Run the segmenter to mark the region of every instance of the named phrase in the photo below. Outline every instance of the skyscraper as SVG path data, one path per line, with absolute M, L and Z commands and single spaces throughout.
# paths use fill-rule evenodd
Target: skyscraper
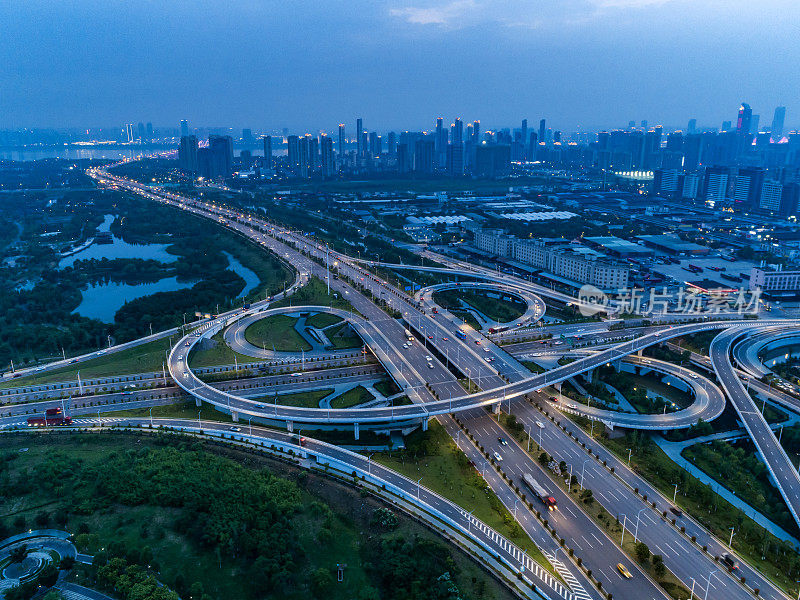
M 527 119 L 523 119 L 521 125 L 520 138 L 523 145 L 524 145 L 523 150 L 523 158 L 527 160 L 529 158 L 527 154 L 527 147 L 526 147 L 528 140 L 528 126 Z
M 287 157 L 288 167 L 291 172 L 296 175 L 298 174 L 300 164 L 299 137 L 295 135 L 287 136 Z
M 187 120 L 181 120 L 180 125 L 181 137 L 184 137 L 189 135 L 189 131 L 188 124 Z
M 434 142 L 427 136 L 416 141 L 414 151 L 414 171 L 421 173 L 432 173 L 434 165 Z
M 196 174 L 198 171 L 198 141 L 196 136 L 187 136 L 181 136 L 179 150 L 179 167 L 182 172 L 189 174 Z
M 346 139 L 345 125 L 341 122 L 338 127 L 338 152 L 340 163 L 342 163 L 346 153 L 346 146 L 345 137 Z
M 363 127 L 362 118 L 357 118 L 356 127 L 357 153 L 357 155 L 359 158 L 363 156 L 366 150 L 366 149 L 362 144 L 362 131 Z
M 778 143 L 782 138 L 783 133 L 786 109 L 784 106 L 777 106 L 774 113 L 771 130 L 771 138 L 773 142 Z
M 207 176 L 211 178 L 220 177 L 228 177 L 232 174 L 233 156 L 233 139 L 229 136 L 210 135 L 208 139 L 210 154 L 210 167 Z
M 389 131 L 387 138 L 387 149 L 389 156 L 395 156 L 397 153 L 397 137 L 395 131 Z
M 538 139 L 540 143 L 545 141 L 546 139 L 546 121 L 545 119 L 541 119 L 539 125 Z
M 333 139 L 324 134 L 321 137 L 320 150 L 321 148 L 321 167 L 323 178 L 331 177 L 335 172 L 335 166 L 333 148 Z
M 481 121 L 477 120 L 473 122 L 473 137 L 472 141 L 476 144 L 480 142 L 480 122 Z
M 271 136 L 268 135 L 263 138 L 264 165 L 267 170 L 273 170 L 273 155 L 272 140 Z
M 152 123 L 147 121 L 146 126 L 146 136 L 148 141 L 152 140 L 154 132 Z
M 242 131 L 242 139 L 243 145 L 248 146 L 252 146 L 254 142 L 251 128 L 244 128 Z
M 687 133 L 690 134 L 694 134 L 696 131 L 697 119 L 693 118 L 689 120 L 687 129 Z
M 451 144 L 447 146 L 447 154 L 446 163 L 448 175 L 452 177 L 459 177 L 464 175 L 464 145 L 459 143 L 460 144 Z
M 308 136 L 304 136 L 298 140 L 298 161 L 297 176 L 301 178 L 308 178 L 310 173 L 309 167 L 310 145 L 311 138 Z
M 738 112 L 737 125 L 737 133 L 741 135 L 747 135 L 751 132 L 752 110 L 747 103 L 742 103 Z
M 459 145 L 463 143 L 463 124 L 461 118 L 456 118 L 453 124 L 452 130 L 451 141 L 452 144 L 457 144 Z
M 436 162 L 439 167 L 445 166 L 447 158 L 448 132 L 443 126 L 443 118 L 439 117 L 436 121 L 436 126 L 434 139 L 436 156 L 437 156 Z

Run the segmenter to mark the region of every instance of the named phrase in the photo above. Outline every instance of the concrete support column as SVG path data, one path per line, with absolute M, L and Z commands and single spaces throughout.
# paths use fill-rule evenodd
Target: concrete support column
M 562 386 L 562 382 L 560 381 L 556 383 L 555 383 L 553 387 L 560 393 L 561 393 Z
M 287 421 L 286 425 L 287 427 L 287 431 L 291 433 L 292 431 L 293 433 L 293 422 L 291 421 Z
M 202 405 L 202 403 L 200 399 L 201 398 L 195 397 L 196 406 L 199 407 L 203 406 Z
M 612 362 L 612 367 L 616 370 L 614 371 L 620 372 L 621 370 L 621 359 L 617 359 Z
M 360 432 L 359 423 L 355 422 L 357 423 L 354 423 L 354 440 L 358 440 L 360 436 Z
M 238 422 L 239 420 L 239 416 L 237 411 L 231 411 L 231 415 L 233 423 L 234 422 Z
M 636 352 L 636 354 L 638 357 L 642 357 L 643 355 L 643 347 Z
M 501 403 L 499 402 L 495 403 L 497 404 L 492 405 L 492 413 L 495 414 L 499 414 L 501 410 Z

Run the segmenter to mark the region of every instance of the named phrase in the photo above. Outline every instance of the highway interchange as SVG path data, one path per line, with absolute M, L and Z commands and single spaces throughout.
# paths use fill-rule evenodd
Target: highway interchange
M 483 448 L 497 448 L 497 439 L 509 437 L 484 408 L 500 409 L 516 415 L 529 431 L 538 431 L 542 447 L 557 460 L 572 466 L 599 502 L 628 525 L 636 521 L 637 537 L 663 556 L 666 564 L 685 585 L 712 598 L 752 598 L 752 592 L 726 573 L 712 558 L 729 549 L 688 517 L 681 518 L 686 535 L 661 515 L 672 503 L 568 419 L 556 418 L 560 425 L 545 417 L 538 405 L 556 416 L 541 390 L 607 364 L 613 364 L 649 346 L 691 333 L 714 329 L 723 330 L 712 345 L 711 361 L 728 398 L 734 403 L 769 468 L 774 469 L 779 487 L 795 518 L 800 482 L 771 431 L 754 417 L 748 425 L 748 415 L 754 411 L 751 398 L 741 394 L 739 376 L 730 369 L 731 344 L 744 332 L 798 324 L 784 321 L 703 322 L 661 327 L 534 376 L 513 355 L 443 310 L 433 315 L 430 292 L 416 299 L 396 290 L 357 261 L 324 248 L 308 238 L 223 207 L 208 205 L 118 178 L 100 170 L 89 172 L 101 185 L 113 185 L 212 219 L 246 236 L 293 265 L 299 274 L 294 290 L 313 275 L 329 283 L 331 289 L 350 302 L 357 314 L 342 311 L 338 316 L 348 319 L 386 371 L 414 402 L 409 406 L 331 410 L 268 405 L 205 383 L 188 367 L 188 355 L 196 343 L 221 331 L 242 331 L 246 324 L 272 314 L 266 302 L 207 321 L 181 338 L 170 353 L 168 365 L 172 379 L 187 393 L 234 416 L 282 423 L 290 430 L 299 424 L 352 425 L 357 435 L 360 425 L 404 429 L 437 417 L 465 453 L 479 468 L 487 459 L 462 431 L 464 426 Z M 566 557 L 545 527 L 519 500 L 517 493 L 495 469 L 482 467 L 487 482 L 528 533 L 573 586 L 574 598 L 602 598 L 609 589 L 615 598 L 666 598 L 665 594 L 569 496 L 553 485 L 561 509 L 552 515 L 551 524 L 604 585 L 600 592 L 579 568 Z M 686 383 L 693 387 L 696 402 L 688 409 L 660 415 L 640 415 L 574 406 L 575 411 L 614 426 L 659 430 L 688 427 L 702 417 L 714 418 L 723 410 L 725 398 L 713 382 L 687 374 Z M 574 302 L 573 298 L 500 274 L 452 261 L 446 270 L 491 279 L 505 290 L 515 289 L 529 301 L 529 312 L 513 326 L 527 325 L 545 312 L 539 296 Z M 512 440 L 502 450 L 502 470 L 517 484 L 527 471 L 545 479 L 549 477 L 521 446 Z M 750 587 L 758 587 L 763 598 L 785 598 L 767 579 L 742 562 L 741 571 Z M 518 561 L 520 556 L 489 535 L 488 545 Z M 635 578 L 624 581 L 613 566 L 618 562 L 626 565 Z M 458 378 L 474 381 L 479 390 L 468 395 Z M 341 453 L 348 464 L 362 464 L 364 456 Z M 642 492 L 657 504 L 656 509 L 641 499 Z M 408 343 L 406 328 L 412 330 L 417 341 Z M 260 427 L 264 435 L 284 435 Z M 430 493 L 417 484 L 417 495 Z M 588 455 L 581 442 L 599 456 Z M 456 338 L 455 331 L 464 331 L 464 340 Z M 603 332 L 596 323 L 586 329 Z M 601 460 L 615 467 L 613 475 Z M 435 507 L 442 501 L 429 497 Z M 378 305 L 388 306 L 394 317 Z

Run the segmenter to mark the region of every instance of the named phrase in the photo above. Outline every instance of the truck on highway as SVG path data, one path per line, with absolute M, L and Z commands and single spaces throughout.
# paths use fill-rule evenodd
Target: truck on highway
M 64 415 L 61 408 L 51 408 L 46 410 L 44 417 L 39 416 L 29 417 L 27 421 L 28 426 L 36 427 L 39 426 L 67 426 L 72 424 L 72 418 Z
M 404 332 L 406 337 L 409 342 L 413 342 L 414 341 L 414 337 L 412 333 L 411 333 L 409 329 L 405 329 Z
M 507 326 L 496 326 L 494 327 L 490 327 L 488 331 L 491 334 L 503 332 L 508 330 L 510 328 Z
M 557 503 L 555 499 L 531 474 L 525 473 L 523 476 L 523 481 L 526 485 L 547 507 L 551 511 L 557 510 Z

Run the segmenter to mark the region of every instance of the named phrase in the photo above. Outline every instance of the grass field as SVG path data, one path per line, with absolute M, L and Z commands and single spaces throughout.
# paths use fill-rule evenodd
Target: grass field
M 364 345 L 363 341 L 359 336 L 354 333 L 347 323 L 342 323 L 341 325 L 332 327 L 325 332 L 334 349 L 349 349 L 358 348 Z
M 257 321 L 247 327 L 245 331 L 245 339 L 250 343 L 260 348 L 273 349 L 279 352 L 291 352 L 310 351 L 312 347 L 294 328 L 298 320 L 295 316 L 283 315 L 275 315 Z
M 170 337 L 142 344 L 133 348 L 111 353 L 83 362 L 35 375 L 17 378 L 0 384 L 0 388 L 5 388 L 75 380 L 79 370 L 82 379 L 107 376 L 160 371 L 165 360 L 165 350 L 170 350 Z
M 194 349 L 189 356 L 189 363 L 191 367 L 206 367 L 233 364 L 237 362 L 241 364 L 255 362 L 262 362 L 263 359 L 252 357 L 235 352 L 226 344 L 223 338 L 223 333 L 219 332 L 211 338 L 217 344 L 212 348 L 202 350 Z
M 223 422 L 232 422 L 230 415 L 220 412 L 209 406 L 197 407 L 194 401 L 189 401 L 173 404 L 156 406 L 152 407 L 152 416 L 154 419 L 159 418 L 168 418 L 197 420 L 199 410 L 201 421 L 209 420 Z M 124 410 L 107 412 L 101 413 L 105 416 L 140 417 L 149 418 L 151 413 L 149 408 L 136 408 Z
M 335 315 L 327 313 L 317 313 L 307 318 L 306 323 L 313 327 L 320 328 L 324 328 L 339 322 L 343 319 Z
M 331 407 L 337 409 L 343 409 L 352 407 L 374 399 L 374 396 L 366 389 L 362 386 L 358 386 L 332 399 L 331 403 Z
M 502 323 L 512 321 L 523 315 L 527 307 L 524 303 L 515 299 L 510 301 L 500 298 L 492 298 L 480 292 L 461 290 L 447 290 L 434 293 L 434 301 L 446 308 L 451 309 L 461 306 L 460 299 L 476 310 L 482 313 L 491 320 Z

